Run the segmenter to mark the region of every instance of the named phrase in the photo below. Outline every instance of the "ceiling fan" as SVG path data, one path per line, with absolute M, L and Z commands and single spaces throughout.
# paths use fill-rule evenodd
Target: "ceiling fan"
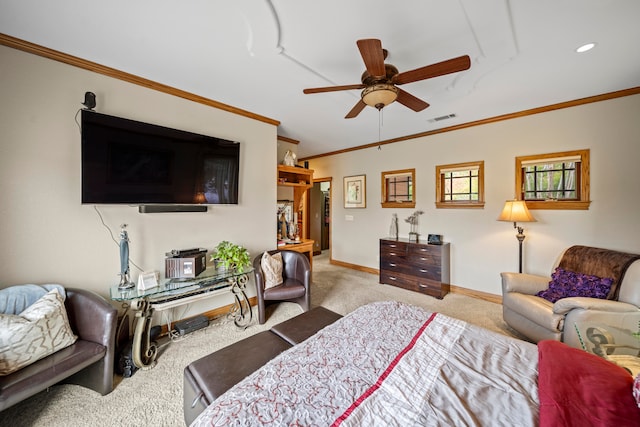
M 387 56 L 387 50 L 382 48 L 381 40 L 376 39 L 362 39 L 357 41 L 357 45 L 366 67 L 366 71 L 361 76 L 361 84 L 348 85 L 303 89 L 304 94 L 308 94 L 347 90 L 363 89 L 360 100 L 344 118 L 354 118 L 368 105 L 380 110 L 391 103 L 395 101 L 417 112 L 426 109 L 429 104 L 401 89 L 397 86 L 470 69 L 470 58 L 466 55 L 401 73 L 395 66 L 384 62 Z

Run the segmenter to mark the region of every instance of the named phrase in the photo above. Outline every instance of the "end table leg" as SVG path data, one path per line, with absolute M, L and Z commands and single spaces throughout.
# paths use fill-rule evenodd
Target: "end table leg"
M 133 361 L 137 368 L 145 370 L 153 368 L 156 364 L 156 360 L 157 350 L 156 346 L 150 343 L 150 326 L 152 318 L 153 309 L 147 300 L 142 300 L 138 302 L 138 309 L 135 315 L 137 319 L 133 340 L 132 351 Z
M 233 293 L 235 301 L 230 310 L 228 316 L 234 318 L 234 323 L 237 327 L 242 328 L 248 327 L 252 320 L 252 309 L 248 298 L 245 292 L 246 284 L 248 280 L 248 276 L 244 274 L 230 279 L 231 285 L 231 292 Z

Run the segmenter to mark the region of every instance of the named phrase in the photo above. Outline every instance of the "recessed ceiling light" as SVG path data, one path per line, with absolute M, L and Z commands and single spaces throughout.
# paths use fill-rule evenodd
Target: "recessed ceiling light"
M 596 46 L 596 43 L 587 43 L 577 48 L 576 51 L 578 53 L 583 53 L 588 51 L 592 49 Z

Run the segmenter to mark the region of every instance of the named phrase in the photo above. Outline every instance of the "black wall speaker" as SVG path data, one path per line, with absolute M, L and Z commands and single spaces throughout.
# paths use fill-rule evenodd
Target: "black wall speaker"
M 90 92 L 85 92 L 85 95 L 84 102 L 81 104 L 84 105 L 87 109 L 92 110 L 96 105 L 96 97 L 94 93 Z

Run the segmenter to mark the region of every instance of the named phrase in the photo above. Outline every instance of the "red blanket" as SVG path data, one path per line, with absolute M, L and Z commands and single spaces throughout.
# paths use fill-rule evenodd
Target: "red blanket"
M 622 368 L 606 360 L 585 351 L 573 348 L 559 342 L 550 340 L 538 342 L 539 362 L 539 375 L 538 380 L 540 407 L 540 427 L 550 426 L 640 426 L 640 411 L 632 395 L 633 377 Z

